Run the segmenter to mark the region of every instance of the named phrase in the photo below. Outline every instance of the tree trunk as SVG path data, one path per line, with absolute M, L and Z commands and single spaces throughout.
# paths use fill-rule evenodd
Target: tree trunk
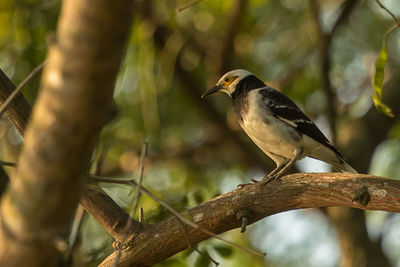
M 66 238 L 73 215 L 79 200 L 92 151 L 102 126 L 108 121 L 115 80 L 124 51 L 125 42 L 128 36 L 132 17 L 132 1 L 125 0 L 114 2 L 103 0 L 66 0 L 63 5 L 58 27 L 56 39 L 51 46 L 43 75 L 39 97 L 34 108 L 32 119 L 27 129 L 24 149 L 18 162 L 17 172 L 1 201 L 0 260 L 0 266 L 53 266 L 57 264 L 60 254 L 67 246 Z

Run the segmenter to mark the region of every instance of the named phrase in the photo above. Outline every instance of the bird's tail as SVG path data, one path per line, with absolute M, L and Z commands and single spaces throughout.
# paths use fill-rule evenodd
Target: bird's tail
M 313 148 L 307 156 L 323 161 L 331 165 L 337 169 L 341 172 L 345 172 L 358 173 L 355 169 L 351 167 L 344 155 L 339 152 L 333 145 L 329 143 L 324 144 L 319 144 L 314 140 L 308 137 L 306 140 L 309 147 Z
M 333 166 L 339 169 L 339 171 L 343 172 L 358 173 L 354 168 L 349 165 L 351 164 L 348 164 L 345 160 L 340 158 L 340 164 L 336 165 Z
M 332 166 L 336 168 L 341 172 L 347 172 L 354 173 L 358 173 L 348 162 L 348 161 L 343 154 L 342 154 L 337 150 L 335 149 L 335 157 L 330 160 L 329 162 Z
M 330 164 L 339 171 L 342 172 L 358 173 L 348 162 L 348 160 L 335 148 L 331 148 L 329 149 L 325 149 L 318 151 L 317 150 L 318 154 L 311 155 L 311 157 L 324 161 Z
M 348 162 L 348 161 L 344 155 L 340 152 L 332 145 L 330 144 L 329 148 L 330 148 L 334 155 L 332 158 L 332 153 L 330 160 L 326 161 L 329 163 L 334 167 L 338 169 L 341 172 L 347 172 L 354 173 L 358 173 Z

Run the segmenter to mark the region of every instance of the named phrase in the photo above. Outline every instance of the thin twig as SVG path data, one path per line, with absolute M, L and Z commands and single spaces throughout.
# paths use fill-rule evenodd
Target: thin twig
M 209 254 L 210 253 L 200 251 L 197 247 L 198 246 L 194 246 L 191 241 L 188 233 L 186 228 L 184 226 L 184 222 L 180 220 L 177 216 L 174 215 L 177 219 L 181 226 L 184 232 L 185 237 L 188 243 L 188 247 L 191 248 L 199 254 L 208 257 L 211 262 L 213 262 L 217 267 L 219 264 L 219 262 L 218 262 L 212 258 Z
M 105 145 L 98 142 L 92 154 L 90 165 L 91 166 L 89 172 L 94 175 L 95 175 L 99 174 L 101 170 L 101 166 L 103 163 L 107 153 L 107 149 Z
M 141 189 L 143 180 L 144 167 L 145 157 L 146 159 L 147 149 L 148 144 L 146 141 L 142 143 L 141 154 L 139 162 L 139 180 L 137 185 L 135 198 L 132 207 L 134 208 L 131 210 L 130 217 L 134 217 L 138 204 L 141 193 Z
M 9 162 L 0 160 L 0 166 L 1 166 L 16 167 L 17 165 L 17 164 L 13 162 Z
M 202 0 L 193 0 L 193 1 L 180 5 L 182 6 L 176 7 L 176 11 L 179 12 L 180 12 L 196 4 Z
M 42 69 L 45 64 L 45 61 L 44 61 L 33 70 L 18 86 L 7 99 L 0 108 L 0 118 L 6 110 L 15 98 L 29 81 L 37 75 Z
M 64 266 L 72 266 L 73 260 L 73 254 L 76 249 L 78 246 L 78 235 L 82 225 L 83 220 L 85 213 L 85 211 L 81 205 L 78 205 L 78 206 L 72 225 L 72 227 L 69 239 L 69 247 L 67 252 L 66 253 L 65 257 Z
M 147 152 L 147 147 L 148 143 L 147 142 L 143 142 L 141 150 L 141 154 L 139 162 L 139 174 L 138 172 L 139 181 L 136 185 L 136 194 L 134 200 L 132 204 L 132 208 L 130 212 L 130 217 L 133 218 L 137 208 L 138 204 L 138 203 L 142 189 L 142 185 L 144 169 L 144 163 Z M 124 233 L 125 233 L 120 243 L 119 242 L 118 250 L 114 263 L 114 267 L 118 266 L 119 261 L 121 256 L 122 249 L 124 244 L 128 238 L 128 233 L 132 223 L 131 220 L 128 220 L 125 226 Z
M 167 209 L 180 220 L 191 227 L 200 231 L 210 236 L 218 239 L 227 243 L 248 253 L 259 256 L 265 256 L 267 253 L 261 253 L 238 244 L 228 240 L 219 236 L 214 233 L 200 227 L 196 224 L 190 221 L 185 218 L 175 210 L 167 203 L 153 194 L 148 190 L 142 186 L 141 191 Z M 92 176 L 93 179 L 98 182 L 112 183 L 130 185 L 135 186 L 139 185 L 132 179 L 112 178 L 96 176 Z
M 394 14 L 379 1 L 381 0 L 376 0 L 376 1 L 380 7 L 386 11 L 394 20 L 398 28 L 399 26 L 400 28 L 400 22 Z
M 400 22 L 392 12 L 388 9 L 378 0 L 376 0 L 376 1 L 380 7 L 386 11 L 390 16 L 392 16 L 395 22 L 395 24 L 388 30 L 387 30 L 383 36 L 383 46 L 387 47 L 386 46 L 387 42 L 387 37 L 396 29 L 400 27 Z
M 387 36 L 390 34 L 396 29 L 400 27 L 398 24 L 394 24 L 384 35 L 384 38 L 387 39 Z

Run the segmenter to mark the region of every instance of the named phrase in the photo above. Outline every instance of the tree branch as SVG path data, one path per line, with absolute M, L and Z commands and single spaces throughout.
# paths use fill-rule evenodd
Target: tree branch
M 112 3 L 106 0 L 93 0 L 87 1 L 67 0 L 63 4 L 57 31 L 57 41 L 49 48 L 48 59 L 43 73 L 40 93 L 33 112 L 31 121 L 26 132 L 25 145 L 19 160 L 16 174 L 2 198 L 0 206 L 1 219 L 0 232 L 0 266 L 53 266 L 57 264 L 61 253 L 66 247 L 66 239 L 71 221 L 84 185 L 84 176 L 88 168 L 91 154 L 102 127 L 108 120 L 111 107 L 114 84 L 124 52 L 125 42 L 128 37 L 132 15 L 132 1 L 126 0 Z
M 337 206 L 350 207 L 369 210 L 380 210 L 394 212 L 400 212 L 400 181 L 387 179 L 368 175 L 344 173 L 299 173 L 286 176 L 280 181 L 271 183 L 264 187 L 259 184 L 250 184 L 242 188 L 217 197 L 181 214 L 203 228 L 215 233 L 221 233 L 241 226 L 241 222 L 236 215 L 244 210 L 249 211 L 252 215 L 248 223 L 253 223 L 265 217 L 285 211 L 304 208 Z M 162 261 L 188 247 L 185 235 L 179 222 L 174 216 L 158 223 L 145 227 L 133 240 L 130 247 L 122 251 L 120 266 L 148 266 Z M 196 229 L 190 229 L 188 233 L 191 241 L 195 244 L 209 238 L 206 234 Z M 100 266 L 111 266 L 115 257 L 115 253 L 106 258 Z
M 128 233 L 132 234 L 138 232 L 141 228 L 141 224 L 135 220 L 132 219 L 127 212 L 126 212 L 119 206 L 114 202 L 112 198 L 105 193 L 96 183 L 89 183 L 85 188 L 80 200 L 80 203 L 84 208 L 116 241 L 121 241 L 126 234 L 125 227 L 130 219 L 131 221 L 131 227 Z
M 95 183 L 89 183 L 85 188 L 80 200 L 81 204 L 90 215 L 94 217 L 97 221 L 116 241 L 120 241 L 123 236 L 123 228 L 126 224 L 128 220 L 132 220 L 131 225 L 131 231 L 135 232 L 140 230 L 140 224 L 129 217 L 129 215 L 110 197 Z M 9 118 L 17 129 L 20 129 L 20 134 L 24 136 L 24 128 L 27 123 L 30 116 L 31 107 L 30 106 L 21 93 L 6 110 L 6 114 L 18 114 Z M 11 80 L 0 70 L 0 105 L 4 102 L 6 98 L 1 97 L 3 95 L 8 95 L 15 87 Z M 0 167 L 0 195 L 4 190 L 9 179 L 5 172 Z M 2 164 L 4 166 L 11 166 L 11 164 Z M 17 164 L 12 164 L 15 168 Z M 20 108 L 22 112 L 19 111 Z
M 0 109 L 0 117 L 1 117 L 15 98 L 20 95 L 20 93 L 25 86 L 41 71 L 45 63 L 46 62 L 43 62 L 37 66 L 15 89 L 1 106 Z
M 241 245 L 235 243 L 217 235 L 214 233 L 200 227 L 198 225 L 187 219 L 174 209 L 167 203 L 163 200 L 159 198 L 145 188 L 141 186 L 141 191 L 168 210 L 176 217 L 182 226 L 185 231 L 184 225 L 187 225 L 195 229 L 198 229 L 207 235 L 218 239 L 234 247 L 241 249 L 241 250 L 251 254 L 260 256 L 264 256 L 264 253 L 258 252 L 250 249 Z M 111 178 L 105 177 L 93 176 L 95 181 L 102 182 L 114 183 L 123 184 L 134 186 L 138 188 L 138 183 L 132 179 L 116 178 Z M 188 242 L 190 248 L 192 243 Z M 186 238 L 189 241 L 188 235 Z
M 14 125 L 19 133 L 24 137 L 24 131 L 28 122 L 31 113 L 31 109 L 29 104 L 26 100 L 21 93 L 20 93 L 10 105 L 5 112 L 7 116 Z M 3 71 L 0 68 L 0 103 L 4 104 L 11 94 L 15 91 L 16 87 Z

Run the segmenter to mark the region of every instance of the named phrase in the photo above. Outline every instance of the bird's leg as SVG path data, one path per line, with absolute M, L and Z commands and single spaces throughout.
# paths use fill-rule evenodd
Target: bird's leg
M 252 183 L 256 183 L 264 181 L 264 180 L 269 178 L 270 176 L 275 174 L 276 173 L 285 166 L 285 164 L 289 161 L 284 161 L 286 162 L 280 162 L 276 165 L 278 166 L 273 170 L 266 176 L 261 180 L 260 181 L 256 180 L 253 177 L 251 180 Z M 251 183 L 247 183 L 245 184 L 241 184 L 237 185 L 237 188 L 241 188 L 246 185 L 250 184 Z
M 267 178 L 272 177 L 278 172 L 287 164 L 289 160 L 286 161 L 281 163 L 273 170 L 267 175 L 263 178 L 263 180 L 265 179 L 269 179 Z
M 284 168 L 291 162 L 289 161 L 288 161 L 283 164 L 277 167 L 267 175 L 260 181 L 256 181 L 258 182 L 262 182 L 263 186 L 265 184 L 271 183 L 270 182 L 277 179 L 276 177 L 278 172 L 279 172 Z
M 275 154 L 273 158 L 270 154 L 270 156 L 276 163 L 277 164 L 276 168 L 272 170 L 269 174 L 262 179 L 262 180 L 258 181 L 254 179 L 251 179 L 251 182 L 256 183 L 262 182 L 262 185 L 266 185 L 272 181 L 277 180 L 282 176 L 284 172 L 292 166 L 296 160 L 298 160 L 301 156 L 303 152 L 303 148 L 299 148 L 295 153 L 293 158 L 289 160 L 283 157 L 276 155 Z M 248 184 L 239 184 L 236 188 L 241 188 Z
M 274 169 L 267 175 L 261 180 L 260 181 L 253 178 L 252 177 L 251 182 L 256 183 L 263 181 L 265 179 L 266 179 L 272 175 L 273 175 L 279 171 L 285 164 L 278 164 L 280 165 L 276 165 L 278 166 Z
M 276 160 L 277 166 L 274 170 L 273 170 L 260 181 L 256 181 L 259 182 L 264 181 L 266 180 L 270 180 L 271 178 L 271 182 L 275 177 L 276 173 L 277 173 L 288 164 L 289 161 L 290 160 L 282 157 L 281 160 L 277 161 Z
M 300 148 L 295 151 L 294 156 L 291 160 L 287 162 L 284 166 L 280 168 L 280 170 L 272 174 L 273 175 L 270 174 L 262 180 L 262 185 L 265 185 L 275 180 L 275 181 L 279 179 L 297 160 L 301 158 L 301 156 L 303 153 L 303 148 Z M 274 172 L 276 170 L 275 168 Z

